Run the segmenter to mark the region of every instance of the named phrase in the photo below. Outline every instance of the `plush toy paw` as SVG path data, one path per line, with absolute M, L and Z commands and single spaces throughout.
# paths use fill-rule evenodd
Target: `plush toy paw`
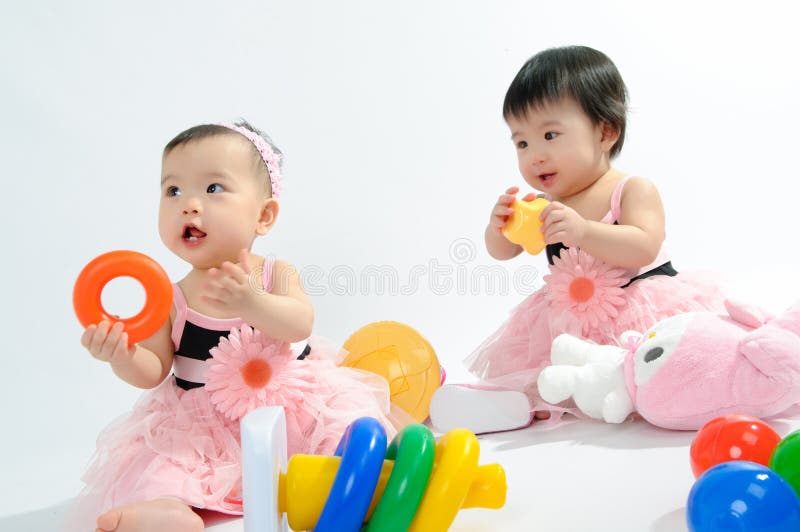
M 547 402 L 556 404 L 572 397 L 577 407 L 588 416 L 611 423 L 622 423 L 635 409 L 627 391 L 624 375 L 624 361 L 627 351 L 620 347 L 598 345 L 567 334 L 562 334 L 553 340 L 551 351 L 552 365 L 546 368 L 540 373 L 537 384 L 540 395 Z

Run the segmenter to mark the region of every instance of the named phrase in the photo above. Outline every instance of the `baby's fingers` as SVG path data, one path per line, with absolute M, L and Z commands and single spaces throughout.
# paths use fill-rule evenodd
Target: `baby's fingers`
M 247 283 L 247 279 L 248 277 L 246 271 L 239 265 L 226 261 L 222 265 L 222 270 L 224 274 L 227 274 L 227 279 L 223 276 L 221 279 L 223 286 L 229 286 L 231 280 L 239 284 L 243 284 Z
M 563 209 L 563 204 L 553 201 L 543 209 L 539 217 L 543 221 L 550 217 L 552 213 L 557 212 Z
M 504 194 L 504 195 L 499 196 L 496 205 L 508 206 L 512 204 L 516 199 L 515 195 Z
M 102 349 L 107 337 L 111 325 L 109 321 L 105 320 L 99 323 L 92 338 L 91 342 L 88 348 L 92 355 L 97 358 L 101 355 Z
M 548 226 L 544 233 L 544 239 L 547 244 L 563 243 L 566 236 L 566 232 L 563 224 L 559 222 Z
M 224 271 L 220 269 L 216 268 L 211 268 L 208 273 L 209 273 L 208 277 L 201 287 L 204 291 L 215 291 L 219 290 L 223 288 L 225 284 L 226 275 Z
M 503 205 L 496 205 L 492 212 L 492 216 L 497 216 L 506 217 L 510 215 L 514 212 L 513 208 Z
M 85 330 L 81 336 L 81 345 L 88 350 L 91 346 L 97 327 L 96 325 L 89 325 Z
M 513 211 L 513 209 L 499 205 L 493 209 L 492 214 L 490 218 L 490 225 L 494 227 L 500 227 L 504 226 Z
M 106 342 L 104 355 L 107 356 L 108 360 L 115 363 L 124 362 L 128 362 L 135 349 L 128 346 L 128 335 L 124 330 L 124 326 L 121 322 L 117 322 L 112 327 Z
M 117 343 L 120 337 L 123 333 L 124 325 L 122 322 L 116 322 L 110 329 L 107 337 L 106 344 L 111 347 L 116 346 Z
M 122 332 L 116 340 L 111 358 L 114 362 L 125 362 L 129 361 L 135 351 L 135 347 L 132 346 L 128 347 L 128 333 Z
M 506 220 L 496 216 L 493 216 L 490 220 L 490 226 L 499 229 L 505 226 Z

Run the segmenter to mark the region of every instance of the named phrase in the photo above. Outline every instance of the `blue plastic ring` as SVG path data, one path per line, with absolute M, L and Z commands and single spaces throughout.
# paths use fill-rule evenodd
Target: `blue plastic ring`
M 383 426 L 374 418 L 364 417 L 356 420 L 348 426 L 335 451 L 335 455 L 342 458 L 335 478 L 324 507 L 313 532 L 358 532 L 366 516 L 381 472 L 387 444 L 387 437 Z

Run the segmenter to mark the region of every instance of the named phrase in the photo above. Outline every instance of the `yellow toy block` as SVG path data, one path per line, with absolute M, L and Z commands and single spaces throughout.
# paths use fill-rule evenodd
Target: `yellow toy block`
M 529 253 L 534 255 L 540 253 L 545 247 L 544 236 L 541 231 L 542 222 L 539 218 L 540 214 L 550 202 L 543 198 L 537 198 L 531 201 L 524 201 L 516 200 L 512 205 L 513 212 L 509 217 L 501 232 L 510 241 L 521 246 Z

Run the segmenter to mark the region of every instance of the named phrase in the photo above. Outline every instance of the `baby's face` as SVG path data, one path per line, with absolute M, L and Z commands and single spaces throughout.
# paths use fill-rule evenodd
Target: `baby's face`
M 159 210 L 159 233 L 163 242 L 171 251 L 197 268 L 217 267 L 225 260 L 235 262 L 242 247 L 249 249 L 259 230 L 262 210 L 269 200 L 259 176 L 258 166 L 248 140 L 236 135 L 218 135 L 188 142 L 175 148 L 163 157 L 161 195 Z
M 603 141 L 603 130 L 588 117 L 577 102 L 570 98 L 564 98 L 556 102 L 551 102 L 536 108 L 530 108 L 524 118 L 509 117 L 507 122 L 511 131 L 518 158 L 520 172 L 528 184 L 537 190 L 548 193 L 555 199 L 566 198 L 583 190 L 606 172 L 609 166 L 608 151 Z

